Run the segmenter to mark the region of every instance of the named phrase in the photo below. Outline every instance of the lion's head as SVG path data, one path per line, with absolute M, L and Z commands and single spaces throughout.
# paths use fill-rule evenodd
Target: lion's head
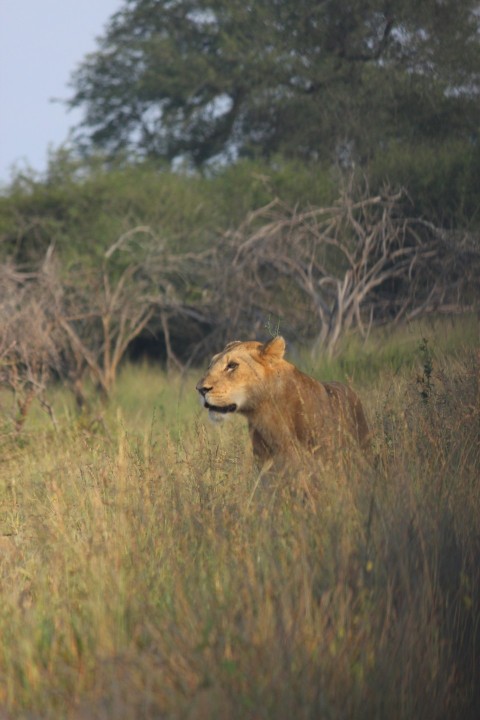
M 285 350 L 285 340 L 281 337 L 277 337 L 267 343 L 263 344 L 256 341 L 234 341 L 229 343 L 224 350 L 213 357 L 206 374 L 198 383 L 196 387 L 201 396 L 204 407 L 209 410 L 211 420 L 222 421 L 228 414 L 236 412 L 246 413 L 258 404 L 259 396 L 264 388 L 265 381 L 270 374 L 275 371 L 275 364 L 282 360 Z

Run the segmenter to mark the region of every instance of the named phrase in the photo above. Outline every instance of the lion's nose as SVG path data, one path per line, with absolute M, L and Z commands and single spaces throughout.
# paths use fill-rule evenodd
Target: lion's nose
M 208 387 L 203 385 L 201 381 L 196 385 L 197 392 L 198 391 L 204 398 L 208 391 L 209 391 L 213 388 L 212 387 Z

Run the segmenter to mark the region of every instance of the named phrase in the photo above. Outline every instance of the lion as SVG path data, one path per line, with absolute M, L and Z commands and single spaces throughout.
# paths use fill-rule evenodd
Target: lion
M 254 457 L 259 467 L 272 466 L 283 468 L 302 457 L 306 451 L 325 460 L 331 459 L 354 438 L 354 444 L 366 451 L 370 438 L 370 431 L 361 401 L 354 391 L 340 382 L 320 382 L 305 374 L 284 358 L 286 344 L 283 337 L 277 336 L 268 342 L 248 341 L 233 341 L 213 357 L 206 373 L 196 386 L 203 404 L 212 420 L 222 420 L 230 414 L 238 413 L 247 419 Z

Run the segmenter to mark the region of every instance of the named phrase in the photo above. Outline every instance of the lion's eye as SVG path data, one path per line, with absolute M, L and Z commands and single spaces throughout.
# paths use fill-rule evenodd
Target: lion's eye
M 231 361 L 227 364 L 226 369 L 227 371 L 231 371 L 235 370 L 238 366 L 238 363 L 234 361 Z

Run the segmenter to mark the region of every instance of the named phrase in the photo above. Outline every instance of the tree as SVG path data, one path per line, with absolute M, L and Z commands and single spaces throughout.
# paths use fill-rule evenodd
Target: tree
M 147 328 L 153 335 L 154 315 L 158 318 L 166 349 L 168 368 L 174 365 L 181 366 L 171 345 L 170 320 L 173 314 L 178 322 L 189 315 L 189 310 L 179 297 L 178 287 L 188 274 L 188 264 L 197 257 L 186 253 L 181 257 L 169 252 L 149 226 L 138 226 L 124 233 L 105 253 L 102 263 L 93 268 L 81 263 L 61 275 L 52 269 L 50 276 L 50 303 L 55 324 L 64 339 L 68 383 L 73 387 L 79 407 L 85 402 L 84 379 L 90 377 L 104 398 L 108 398 L 115 385 L 118 369 L 132 342 Z
M 224 333 L 223 340 L 233 337 L 247 337 L 253 327 L 260 335 L 268 313 L 281 319 L 283 329 L 331 355 L 337 349 L 340 338 L 353 329 L 366 339 L 372 327 L 420 317 L 433 313 L 457 313 L 474 310 L 480 294 L 480 251 L 477 236 L 439 229 L 422 219 L 405 217 L 400 209 L 401 193 L 393 193 L 387 189 L 380 195 L 372 196 L 369 191 L 350 184 L 332 207 L 313 207 L 305 211 L 289 208 L 276 201 L 250 214 L 240 227 L 226 235 L 224 247 L 219 247 L 210 260 L 216 284 L 217 307 L 221 304 L 221 313 L 214 324 L 218 333 Z M 226 264 L 229 271 L 220 272 Z
M 52 314 L 46 269 L 50 261 L 50 251 L 41 266 L 34 272 L 25 272 L 9 262 L 0 264 L 0 390 L 7 389 L 7 393 L 0 396 L 0 418 L 7 418 L 7 426 L 12 425 L 16 433 L 21 432 L 33 402 L 37 401 L 50 416 L 55 425 L 55 418 L 52 407 L 48 401 L 45 392 L 53 377 L 61 373 L 62 359 L 65 347 L 61 333 L 56 325 Z
M 60 380 L 73 390 L 79 409 L 86 403 L 85 380 L 89 379 L 101 397 L 107 400 L 115 386 L 118 369 L 133 341 L 144 331 L 153 336 L 162 334 L 168 367 L 183 368 L 172 345 L 175 331 L 192 321 L 198 325 L 204 318 L 187 300 L 188 286 L 200 263 L 205 274 L 211 252 L 175 254 L 169 251 L 164 242 L 147 226 L 137 226 L 121 235 L 104 253 L 102 261 L 94 265 L 80 261 L 74 264 L 66 263 L 51 245 L 43 258 L 28 270 L 9 260 L 0 263 L 0 418 L 6 414 L 18 433 L 22 429 L 32 402 L 36 399 L 54 420 L 53 412 L 44 394 L 53 380 Z M 191 341 L 196 336 L 187 327 L 184 331 Z M 8 410 L 4 411 L 4 396 L 8 401 Z
M 99 147 L 110 153 L 125 151 L 171 160 L 185 155 L 198 166 L 219 155 L 225 158 L 258 154 L 269 156 L 277 152 L 296 157 L 362 161 L 392 141 L 410 142 L 456 136 L 470 141 L 478 132 L 480 46 L 478 3 L 473 0 L 427 0 L 420 4 L 411 0 L 326 0 L 315 2 L 308 0 L 125 0 L 122 8 L 112 17 L 96 51 L 85 58 L 72 77 L 73 94 L 68 104 L 85 112 L 78 139 L 86 148 Z

